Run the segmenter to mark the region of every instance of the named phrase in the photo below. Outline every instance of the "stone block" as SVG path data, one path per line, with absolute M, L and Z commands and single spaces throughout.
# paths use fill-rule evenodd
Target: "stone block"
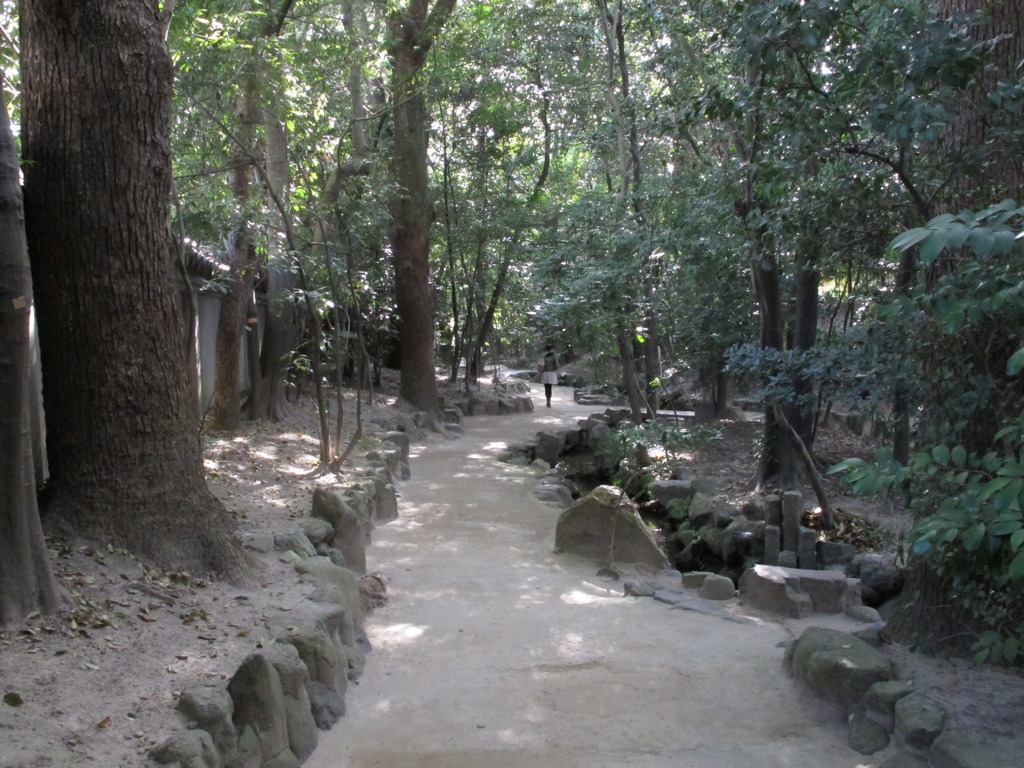
M 782 497 L 777 494 L 770 494 L 764 497 L 766 508 L 766 512 L 765 521 L 767 525 L 782 526 Z
M 799 545 L 800 521 L 802 509 L 802 494 L 795 491 L 785 491 L 782 496 L 782 538 L 783 550 L 799 552 Z
M 800 568 L 809 570 L 817 568 L 817 540 L 818 536 L 816 532 L 809 528 L 801 526 L 799 529 L 797 553 L 798 557 L 798 564 Z
M 781 550 L 781 526 L 774 524 L 766 524 L 764 530 L 764 543 L 765 549 L 764 562 L 768 565 L 779 565 L 779 558 Z
M 772 611 L 794 618 L 802 618 L 808 616 L 813 610 L 813 605 L 809 596 L 801 590 L 799 578 L 789 575 L 786 569 L 775 566 L 758 565 L 743 572 L 739 583 L 741 599 L 757 607 Z

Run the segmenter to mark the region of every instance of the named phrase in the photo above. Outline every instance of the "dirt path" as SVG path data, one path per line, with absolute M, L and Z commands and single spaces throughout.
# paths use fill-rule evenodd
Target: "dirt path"
M 622 583 L 596 576 L 595 563 L 551 553 L 558 510 L 533 499 L 537 470 L 499 464 L 494 458 L 508 443 L 529 440 L 539 429 L 571 424 L 594 409 L 571 404 L 568 389 L 557 388 L 554 407 L 523 416 L 469 418 L 461 440 L 435 438 L 413 448 L 413 479 L 400 485 L 402 518 L 377 530 L 368 565 L 391 579 L 391 603 L 371 617 L 368 630 L 375 648 L 359 683 L 348 690 L 348 714 L 326 735 L 307 765 L 313 768 L 641 768 L 688 766 L 707 768 L 850 768 L 877 765 L 847 748 L 843 725 L 823 717 L 815 701 L 803 704 L 779 666 L 787 630 L 775 622 L 746 625 L 671 608 L 648 598 L 622 598 Z

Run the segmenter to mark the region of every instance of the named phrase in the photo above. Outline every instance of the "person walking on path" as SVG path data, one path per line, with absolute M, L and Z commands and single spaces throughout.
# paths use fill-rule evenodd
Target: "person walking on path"
M 546 402 L 546 406 L 550 409 L 551 405 L 552 390 L 553 385 L 557 384 L 558 376 L 558 361 L 551 345 L 547 344 L 544 349 L 544 353 L 541 359 L 539 367 L 541 374 L 541 382 L 544 386 Z

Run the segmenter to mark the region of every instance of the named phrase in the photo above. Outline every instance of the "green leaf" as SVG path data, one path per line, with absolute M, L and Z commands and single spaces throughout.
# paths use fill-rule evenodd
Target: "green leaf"
M 931 232 L 921 245 L 920 254 L 921 262 L 926 266 L 931 266 L 935 260 L 945 247 L 950 235 L 949 230 L 936 230 Z
M 965 550 L 970 552 L 978 549 L 984 539 L 986 528 L 985 523 L 979 523 L 964 531 L 962 538 Z
M 951 452 L 951 459 L 954 465 L 961 467 L 965 466 L 967 458 L 967 453 L 965 448 L 961 445 L 956 445 Z
M 948 447 L 944 445 L 935 445 L 931 451 L 931 457 L 935 463 L 944 466 L 949 465 L 950 456 L 950 452 Z
M 863 466 L 867 463 L 863 459 L 857 458 L 848 458 L 834 465 L 827 470 L 826 474 L 834 474 Z
M 979 228 L 971 231 L 969 238 L 969 242 L 972 249 L 978 257 L 983 258 L 987 257 L 990 253 L 993 247 L 995 239 L 992 231 L 986 228 Z
M 1006 375 L 1011 376 L 1017 375 L 1024 367 L 1024 346 L 1013 353 L 1007 361 L 1006 368 Z
M 1009 577 L 1014 580 L 1024 578 L 1024 551 L 1020 551 L 1015 557 L 1011 563 L 1008 572 Z
M 1007 662 L 1012 664 L 1018 656 L 1019 650 L 1019 641 L 1016 637 L 1011 637 L 1006 639 L 1003 645 L 1003 654 Z
M 900 234 L 889 243 L 888 247 L 893 250 L 904 251 L 931 236 L 932 230 L 925 228 L 915 228 L 906 231 Z
M 1010 540 L 1010 544 L 1014 551 L 1024 549 L 1024 530 L 1018 530 L 1011 535 Z
M 980 501 L 984 502 L 996 492 L 1002 489 L 1012 481 L 1010 477 L 998 477 L 991 480 L 983 486 L 978 495 Z

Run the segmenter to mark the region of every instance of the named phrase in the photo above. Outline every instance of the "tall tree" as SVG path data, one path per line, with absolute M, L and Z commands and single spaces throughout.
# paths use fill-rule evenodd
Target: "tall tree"
M 196 408 L 187 373 L 187 332 L 177 294 L 183 272 L 169 237 L 170 185 L 169 124 L 173 73 L 155 3 L 143 0 L 26 0 L 21 7 L 26 226 L 37 294 L 51 457 L 51 488 L 46 512 L 62 517 L 87 534 L 139 551 L 168 567 L 239 576 L 245 569 L 244 554 L 231 538 L 228 512 L 207 489 L 203 478 Z
M 25 236 L 17 150 L 11 130 L 5 103 L 0 115 L 0 350 L 0 388 L 5 394 L 0 400 L 0 444 L 5 447 L 6 457 L 0 464 L 0 626 L 9 626 L 36 610 L 52 611 L 59 605 L 57 586 L 51 572 L 37 506 L 30 410 L 36 405 L 30 372 L 32 313 L 32 288 Z
M 429 250 L 434 207 L 430 194 L 427 160 L 427 134 L 429 123 L 424 77 L 428 53 L 453 10 L 456 0 L 436 0 L 431 8 L 428 0 L 410 0 L 408 7 L 393 14 L 389 20 L 388 51 L 392 67 L 393 149 L 393 174 L 398 188 L 394 198 L 392 245 L 396 269 L 395 285 L 397 310 L 400 318 L 400 345 L 401 363 L 400 398 L 417 408 L 433 414 L 438 410 L 436 374 L 434 364 L 434 320 L 430 281 Z

